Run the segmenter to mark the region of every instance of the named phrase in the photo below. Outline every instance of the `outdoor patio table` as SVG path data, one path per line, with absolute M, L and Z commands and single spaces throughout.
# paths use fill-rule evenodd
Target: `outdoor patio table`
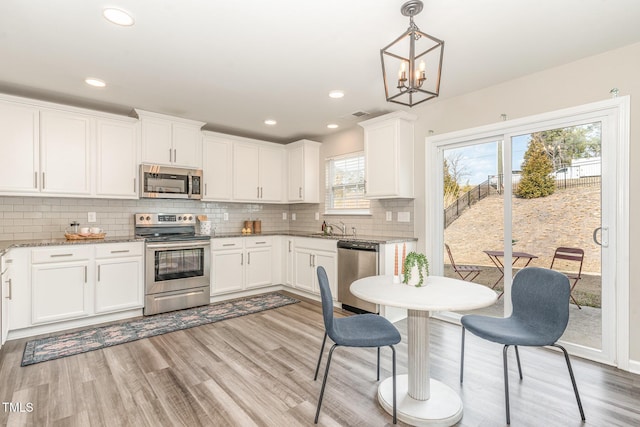
M 484 250 L 483 252 L 487 254 L 493 263 L 498 269 L 501 275 L 493 285 L 492 288 L 493 290 L 497 285 L 504 277 L 504 265 L 500 258 L 504 258 L 504 251 L 500 251 Z M 527 267 L 533 259 L 538 258 L 538 256 L 523 252 L 512 252 L 512 266 L 516 266 L 515 265 L 519 259 L 526 259 L 526 262 L 522 268 Z M 504 291 L 497 297 L 499 298 L 503 295 Z
M 371 276 L 353 282 L 350 287 L 351 293 L 364 300 L 378 304 L 408 309 L 407 328 L 408 354 L 408 373 L 404 375 L 397 375 L 397 416 L 399 420 L 414 426 L 452 426 L 462 418 L 462 402 L 460 396 L 450 387 L 430 377 L 429 334 L 429 311 L 449 311 L 470 310 L 491 305 L 498 299 L 494 291 L 484 286 L 461 280 L 438 276 L 428 276 L 422 288 L 393 282 L 393 276 Z M 393 413 L 393 379 L 390 377 L 381 382 L 378 388 L 378 402 L 389 413 Z

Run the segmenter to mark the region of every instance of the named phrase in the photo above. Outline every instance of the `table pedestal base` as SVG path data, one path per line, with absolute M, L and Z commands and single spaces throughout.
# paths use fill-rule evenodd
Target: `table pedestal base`
M 451 426 L 455 424 L 462 418 L 463 410 L 462 401 L 456 392 L 448 386 L 434 379 L 430 379 L 430 399 L 423 401 L 413 399 L 408 394 L 408 375 L 397 375 L 397 419 L 414 426 Z M 393 414 L 393 382 L 391 376 L 380 383 L 378 390 L 378 399 L 380 404 L 389 414 Z

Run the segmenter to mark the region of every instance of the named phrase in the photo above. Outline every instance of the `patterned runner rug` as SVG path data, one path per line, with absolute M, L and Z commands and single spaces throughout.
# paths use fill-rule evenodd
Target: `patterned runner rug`
M 299 302 L 295 299 L 278 293 L 270 293 L 237 300 L 144 317 L 136 320 L 105 326 L 93 328 L 46 338 L 32 340 L 26 343 L 21 366 L 25 366 L 91 351 L 158 335 L 259 312 Z

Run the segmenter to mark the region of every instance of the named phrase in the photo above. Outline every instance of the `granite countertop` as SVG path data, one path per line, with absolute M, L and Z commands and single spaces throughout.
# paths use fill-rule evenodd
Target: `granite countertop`
M 215 238 L 247 237 L 266 236 L 275 236 L 279 235 L 301 237 L 315 238 L 329 240 L 334 240 L 363 241 L 384 244 L 417 241 L 416 237 L 378 236 L 359 235 L 355 236 L 325 235 L 319 232 L 287 231 L 274 231 L 255 234 L 243 234 L 240 232 L 233 232 L 217 233 L 210 237 Z M 143 241 L 145 240 L 132 235 L 116 237 L 108 236 L 102 239 L 68 240 L 64 238 L 33 240 L 12 240 L 0 241 L 0 256 L 4 254 L 7 250 L 14 248 L 51 246 L 64 245 L 75 245 L 130 242 Z
M 275 236 L 280 235 L 298 237 L 319 238 L 317 239 L 334 240 L 361 241 L 372 242 L 382 244 L 397 243 L 413 241 L 417 241 L 418 239 L 414 237 L 384 236 L 358 235 L 355 237 L 351 235 L 344 236 L 338 235 L 325 235 L 320 232 L 288 231 L 274 231 L 272 232 L 264 232 L 257 234 L 243 234 L 240 232 L 231 232 L 215 233 L 212 238 L 248 237 L 263 236 Z
M 121 236 L 117 237 L 107 236 L 102 239 L 92 239 L 72 240 L 68 240 L 64 238 L 32 240 L 12 240 L 0 241 L 0 256 L 5 253 L 9 249 L 27 247 L 41 247 L 46 246 L 69 245 L 99 244 L 106 243 L 118 243 L 142 241 L 145 240 L 132 235 L 128 236 Z

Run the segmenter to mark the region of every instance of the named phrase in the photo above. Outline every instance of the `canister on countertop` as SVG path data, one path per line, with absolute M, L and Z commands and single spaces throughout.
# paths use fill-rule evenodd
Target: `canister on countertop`
M 261 233 L 261 220 L 257 220 L 253 221 L 253 232 L 256 233 Z
M 246 220 L 248 221 L 244 221 L 244 229 L 249 230 L 246 232 L 251 233 L 253 232 L 253 221 L 252 221 Z

